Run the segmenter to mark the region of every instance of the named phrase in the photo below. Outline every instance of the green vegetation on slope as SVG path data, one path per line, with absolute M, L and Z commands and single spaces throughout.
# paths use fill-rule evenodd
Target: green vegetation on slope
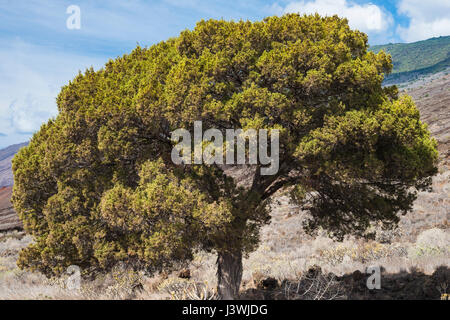
M 417 70 L 430 67 L 440 63 L 450 58 L 450 36 L 433 38 L 427 40 L 411 43 L 404 44 L 404 43 L 395 44 L 379 45 L 371 47 L 370 50 L 376 52 L 383 50 L 392 56 L 394 65 L 392 74 Z
M 397 81 L 402 83 L 402 80 L 407 81 L 416 76 L 438 72 L 450 67 L 450 36 L 434 38 L 413 43 L 404 44 L 404 43 L 395 44 L 379 45 L 371 47 L 370 50 L 376 53 L 383 49 L 387 53 L 391 54 L 393 61 L 393 70 L 391 75 L 387 79 L 388 82 Z

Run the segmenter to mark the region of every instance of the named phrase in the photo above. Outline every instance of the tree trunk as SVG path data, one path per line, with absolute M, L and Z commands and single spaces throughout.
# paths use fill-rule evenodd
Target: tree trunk
M 240 285 L 241 283 L 243 266 L 242 265 L 242 251 L 236 251 L 232 252 L 218 252 L 217 267 L 218 286 L 217 288 L 219 299 L 224 300 L 232 300 L 238 298 Z

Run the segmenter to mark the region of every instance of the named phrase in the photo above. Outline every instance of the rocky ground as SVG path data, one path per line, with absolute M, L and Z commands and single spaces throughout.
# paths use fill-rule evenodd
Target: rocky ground
M 280 283 L 274 278 L 267 278 L 255 284 L 256 288 L 249 289 L 243 292 L 241 298 L 252 300 L 268 300 L 287 299 L 308 300 L 329 299 L 344 300 L 344 299 L 355 300 L 448 300 L 447 288 L 447 284 L 450 280 L 450 269 L 443 266 L 437 268 L 430 276 L 417 270 L 413 270 L 409 272 L 405 271 L 395 274 L 387 274 L 382 276 L 380 284 L 380 289 L 368 289 L 367 284 L 367 275 L 358 270 L 352 273 L 341 276 L 337 276 L 332 273 L 323 273 L 320 267 L 310 268 L 302 278 L 295 281 L 289 280 L 285 280 Z

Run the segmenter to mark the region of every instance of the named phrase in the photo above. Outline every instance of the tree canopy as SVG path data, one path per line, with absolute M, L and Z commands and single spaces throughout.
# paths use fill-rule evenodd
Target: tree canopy
M 311 233 L 322 227 L 339 240 L 345 235 L 368 236 L 373 223 L 381 222 L 385 227 L 394 227 L 399 220 L 398 214 L 410 211 L 417 190 L 426 190 L 436 169 L 437 154 L 436 146 L 410 97 L 399 97 L 396 87 L 382 87 L 383 78 L 392 68 L 391 58 L 382 51 L 377 54 L 368 51 L 367 35 L 350 29 L 346 18 L 289 15 L 270 17 L 258 22 L 211 20 L 199 22 L 193 30 L 183 31 L 179 36 L 146 48 L 138 47 L 131 53 L 110 61 L 100 70 L 89 69 L 77 76 L 62 89 L 57 99 L 59 115 L 41 127 L 29 143 L 13 160 L 14 183 L 13 202 L 26 230 L 34 236 L 35 242 L 20 253 L 19 266 L 40 270 L 49 275 L 62 273 L 69 265 L 78 265 L 83 271 L 107 271 L 121 260 L 133 268 L 156 271 L 190 259 L 197 249 L 218 252 L 219 287 L 224 298 L 237 295 L 242 272 L 242 255 L 257 248 L 260 227 L 270 221 L 268 204 L 273 194 L 282 189 L 291 192 L 292 199 L 310 214 L 304 228 Z M 204 128 L 280 129 L 280 168 L 277 174 L 265 176 L 258 174 L 260 165 L 233 166 L 203 165 L 175 165 L 170 157 L 173 144 L 169 133 L 178 128 L 192 129 L 194 121 L 202 121 Z M 243 182 L 236 178 L 245 169 L 247 179 Z

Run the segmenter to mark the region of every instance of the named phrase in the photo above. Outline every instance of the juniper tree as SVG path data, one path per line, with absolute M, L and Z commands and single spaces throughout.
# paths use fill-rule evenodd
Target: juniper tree
M 270 222 L 269 201 L 278 190 L 289 191 L 294 202 L 310 214 L 304 228 L 311 233 L 322 227 L 339 240 L 347 234 L 369 238 L 374 223 L 380 223 L 387 228 L 395 228 L 400 216 L 410 210 L 418 190 L 426 190 L 436 169 L 437 154 L 436 146 L 410 97 L 399 95 L 395 87 L 382 87 L 383 78 L 392 68 L 391 58 L 383 52 L 376 54 L 369 52 L 366 34 L 349 28 L 347 20 L 336 17 L 289 15 L 270 17 L 258 22 L 211 20 L 199 22 L 193 30 L 183 31 L 179 36 L 146 48 L 138 47 L 129 54 L 110 61 L 98 72 L 91 69 L 81 73 L 62 89 L 57 99 L 59 115 L 45 123 L 13 160 L 14 180 L 13 202 L 26 230 L 36 239 L 19 256 L 19 267 L 42 271 L 48 275 L 60 274 L 70 265 L 77 265 L 86 272 L 108 271 L 119 262 L 151 272 L 170 268 L 191 259 L 197 250 L 217 253 L 218 292 L 225 299 L 237 297 L 242 275 L 242 257 L 258 247 L 260 227 Z M 232 166 L 174 164 L 170 157 L 174 142 L 170 138 L 172 130 L 180 128 L 192 129 L 194 121 L 202 121 L 204 129 L 278 129 L 280 133 L 280 169 L 275 175 L 260 175 L 261 164 Z

